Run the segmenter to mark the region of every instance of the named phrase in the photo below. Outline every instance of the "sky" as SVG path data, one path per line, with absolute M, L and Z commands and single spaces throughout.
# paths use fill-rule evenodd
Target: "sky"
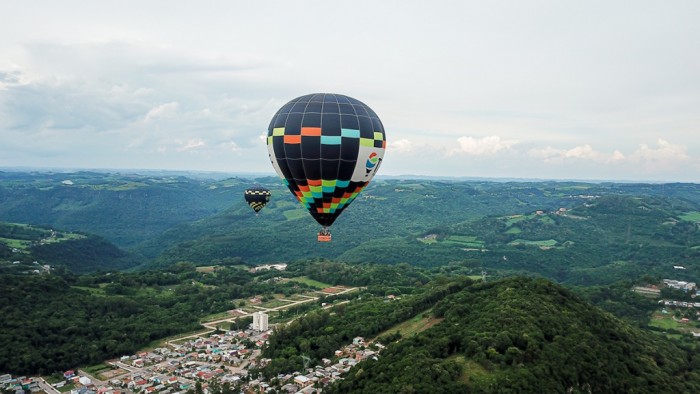
M 700 182 L 700 1 L 466 1 L 362 1 L 86 1 L 0 1 L 0 166 L 87 169 L 155 169 L 274 174 L 263 138 L 273 114 L 289 100 L 312 92 L 340 93 L 356 98 L 374 109 L 384 124 L 388 145 L 379 175 L 681 182 Z

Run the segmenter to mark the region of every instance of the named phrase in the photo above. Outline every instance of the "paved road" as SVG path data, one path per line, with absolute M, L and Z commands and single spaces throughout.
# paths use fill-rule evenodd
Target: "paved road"
M 59 390 L 58 390 L 49 384 L 42 378 L 41 377 L 37 379 L 37 381 L 41 389 L 48 394 L 60 394 Z
M 323 295 L 328 296 L 333 296 L 343 294 L 350 292 L 357 291 L 358 287 L 349 287 L 337 293 L 328 294 L 319 291 L 319 296 L 308 296 L 304 295 L 307 299 L 294 301 L 288 300 L 289 304 L 282 305 L 277 307 L 269 308 L 254 306 L 262 312 L 277 311 L 287 309 L 291 307 L 305 303 L 316 301 Z M 228 322 L 232 322 L 237 319 L 244 317 L 251 316 L 256 312 L 250 312 L 245 314 L 202 323 L 202 324 L 207 330 L 205 331 L 182 337 L 166 341 L 167 345 L 175 341 L 180 341 L 184 339 L 195 338 L 203 336 L 215 331 L 216 331 L 218 323 Z M 332 307 L 334 305 L 329 305 L 324 308 Z

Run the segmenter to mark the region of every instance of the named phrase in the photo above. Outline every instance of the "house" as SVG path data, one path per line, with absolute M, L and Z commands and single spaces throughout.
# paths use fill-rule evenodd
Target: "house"
M 64 371 L 63 377 L 64 375 L 64 379 L 70 379 L 74 377 L 75 375 L 75 371 L 73 370 L 69 370 L 65 372 Z
M 294 377 L 294 382 L 300 386 L 303 387 L 310 384 L 310 379 L 307 377 L 303 375 L 299 375 Z

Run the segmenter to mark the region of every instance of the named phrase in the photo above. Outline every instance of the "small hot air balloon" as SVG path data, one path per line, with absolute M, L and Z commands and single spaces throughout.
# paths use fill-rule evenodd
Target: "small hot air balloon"
M 365 104 L 353 98 L 338 94 L 317 93 L 299 97 L 288 102 L 273 116 L 268 129 L 267 144 L 270 159 L 275 170 L 298 200 L 323 227 L 318 236 L 318 241 L 330 241 L 331 237 L 328 228 L 357 196 L 375 175 L 382 161 L 386 145 L 384 127 L 376 113 Z
M 271 194 L 269 190 L 261 186 L 257 185 L 250 188 L 246 189 L 244 193 L 244 197 L 249 206 L 255 211 L 257 215 L 260 210 L 269 202 Z

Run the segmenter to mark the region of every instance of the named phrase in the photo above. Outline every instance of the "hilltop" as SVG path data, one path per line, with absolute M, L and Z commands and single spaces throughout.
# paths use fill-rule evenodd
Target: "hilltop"
M 544 280 L 515 278 L 489 283 L 476 283 L 456 293 L 447 295 L 436 303 L 431 313 L 442 321 L 422 332 L 391 344 L 377 360 L 369 360 L 354 367 L 346 379 L 327 391 L 333 393 L 375 393 L 536 392 L 688 392 L 700 389 L 700 375 L 696 370 L 698 362 L 691 353 L 652 333 L 633 327 L 579 299 L 564 288 Z

